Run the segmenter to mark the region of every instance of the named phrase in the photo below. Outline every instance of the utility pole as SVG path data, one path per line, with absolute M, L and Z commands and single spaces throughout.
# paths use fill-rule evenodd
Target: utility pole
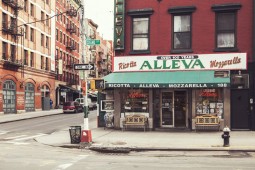
M 89 114 L 88 103 L 88 99 L 87 101 L 88 94 L 87 96 L 88 90 L 87 75 L 87 71 L 85 70 L 83 70 L 83 81 L 85 81 L 86 91 L 85 90 L 84 101 L 84 128 L 82 132 L 81 141 L 81 142 L 85 142 L 87 143 L 92 142 L 91 131 L 89 129 L 88 112 Z M 86 62 L 85 44 L 86 40 L 85 31 L 85 7 L 84 0 L 82 0 L 81 3 L 82 6 L 81 7 L 82 10 L 81 15 L 82 15 L 81 20 L 81 27 L 82 45 L 82 63 L 85 64 Z

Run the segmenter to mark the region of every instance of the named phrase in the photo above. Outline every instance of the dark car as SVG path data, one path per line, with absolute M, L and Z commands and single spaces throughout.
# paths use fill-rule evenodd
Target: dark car
M 83 107 L 79 102 L 71 101 L 67 101 L 69 102 L 65 102 L 63 106 L 63 111 L 64 113 L 68 113 L 72 112 L 70 113 L 75 113 L 82 112 L 83 111 Z

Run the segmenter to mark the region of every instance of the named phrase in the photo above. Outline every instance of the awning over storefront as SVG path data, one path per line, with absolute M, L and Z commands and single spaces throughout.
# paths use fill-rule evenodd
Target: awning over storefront
M 71 92 L 76 93 L 80 93 L 80 91 L 75 89 L 75 88 L 70 87 L 70 86 L 59 84 L 60 90 L 60 91 L 65 92 Z
M 224 77 L 216 77 L 213 71 L 180 71 L 176 72 L 134 72 L 116 73 L 112 73 L 104 77 L 105 83 L 105 88 L 205 88 L 226 87 L 230 87 L 230 76 Z

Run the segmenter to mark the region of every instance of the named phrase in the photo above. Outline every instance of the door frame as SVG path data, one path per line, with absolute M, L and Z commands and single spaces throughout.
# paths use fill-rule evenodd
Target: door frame
M 174 113 L 175 108 L 174 110 L 175 105 L 174 100 L 175 102 L 175 97 L 174 92 L 177 91 L 184 91 L 186 92 L 186 96 L 185 101 L 186 101 L 185 108 L 186 106 L 185 117 L 185 124 L 187 127 L 188 108 L 189 110 L 188 105 L 188 90 L 186 89 L 163 89 L 165 90 L 161 90 L 160 93 L 160 124 L 159 122 L 160 126 L 160 127 L 165 128 L 169 127 L 174 128 L 175 126 L 175 111 Z M 172 108 L 173 117 L 173 121 L 172 125 L 162 125 L 162 93 L 165 92 L 171 92 L 173 94 L 172 103 L 173 107 Z
M 174 124 L 174 90 L 161 90 L 160 95 L 160 127 L 166 127 L 164 128 L 169 127 L 175 127 Z M 172 107 L 173 105 L 172 110 L 172 115 L 173 113 L 172 117 L 173 115 L 172 125 L 162 125 L 162 93 L 164 93 L 165 92 L 171 92 L 172 94 Z

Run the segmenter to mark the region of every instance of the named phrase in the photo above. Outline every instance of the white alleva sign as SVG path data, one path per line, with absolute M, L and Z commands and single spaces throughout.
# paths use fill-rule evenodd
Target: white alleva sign
M 114 57 L 114 72 L 119 72 L 140 71 L 177 71 L 184 70 L 182 71 L 195 70 L 247 70 L 247 53 L 227 53 L 225 54 L 203 54 L 181 55 L 170 55 L 148 56 L 120 56 Z

